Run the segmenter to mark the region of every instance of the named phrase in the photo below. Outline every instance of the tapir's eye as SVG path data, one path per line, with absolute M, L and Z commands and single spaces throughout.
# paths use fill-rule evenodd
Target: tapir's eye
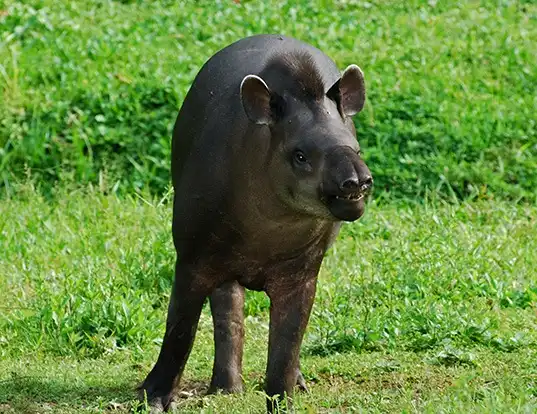
M 300 150 L 296 150 L 294 154 L 294 158 L 297 163 L 302 164 L 307 163 L 307 159 L 304 154 Z

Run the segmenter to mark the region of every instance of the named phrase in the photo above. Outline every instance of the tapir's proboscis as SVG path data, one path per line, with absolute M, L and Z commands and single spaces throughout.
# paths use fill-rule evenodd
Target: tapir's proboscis
M 358 66 L 350 65 L 342 73 L 332 60 L 317 48 L 291 38 L 277 35 L 257 35 L 240 40 L 221 50 L 208 60 L 197 75 L 183 103 L 174 127 L 172 145 L 172 180 L 174 189 L 173 238 L 177 254 L 174 283 L 168 310 L 166 330 L 158 360 L 140 388 L 140 398 L 146 398 L 153 411 L 168 410 L 191 350 L 204 301 L 209 297 L 214 326 L 215 355 L 210 391 L 237 392 L 242 390 L 242 360 L 244 337 L 244 288 L 267 292 L 270 299 L 270 320 L 265 390 L 267 397 L 267 411 L 274 412 L 274 400 L 292 397 L 294 386 L 306 387 L 299 366 L 299 351 L 314 299 L 318 274 L 324 254 L 337 235 L 342 221 L 354 221 L 362 216 L 372 184 L 370 171 L 362 159 L 354 125 L 351 117 L 363 109 L 365 98 L 364 76 Z

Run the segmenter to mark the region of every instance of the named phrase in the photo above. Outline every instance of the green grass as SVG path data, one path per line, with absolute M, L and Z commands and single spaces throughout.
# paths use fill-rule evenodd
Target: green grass
M 302 366 L 312 394 L 297 394 L 295 403 L 300 412 L 533 412 L 537 407 L 536 321 L 537 268 L 537 208 L 500 201 L 484 201 L 451 205 L 430 201 L 417 205 L 394 203 L 386 205 L 371 204 L 363 220 L 345 227 L 323 264 L 316 301 L 302 350 Z M 57 189 L 51 202 L 29 184 L 0 205 L 0 412 L 75 412 L 130 411 L 135 389 L 156 359 L 164 326 L 174 259 L 170 230 L 171 208 L 168 198 L 130 196 L 123 198 L 94 189 Z M 204 309 L 196 343 L 183 381 L 186 398 L 179 400 L 180 412 L 263 412 L 262 390 L 268 329 L 268 302 L 264 294 L 249 292 L 246 305 L 247 323 L 245 370 L 246 394 L 237 396 L 204 396 L 212 368 L 212 328 L 208 306 Z
M 402 2 L 362 1 L 263 1 L 129 1 L 95 0 L 85 1 L 29 0 L 24 2 L 0 0 L 0 185 L 4 192 L 29 171 L 51 187 L 58 181 L 99 182 L 104 174 L 125 191 L 142 188 L 164 193 L 169 181 L 170 131 L 179 107 L 198 69 L 213 53 L 241 37 L 258 33 L 282 33 L 308 41 L 330 55 L 342 69 L 350 63 L 360 64 L 366 75 L 369 96 L 365 110 L 355 119 L 361 144 L 379 190 L 389 191 L 392 196 L 424 197 L 427 191 L 434 191 L 446 198 L 488 197 L 535 200 L 537 183 L 537 128 L 534 114 L 537 103 L 537 5 L 531 1 L 473 1 L 469 2 L 411 1 Z

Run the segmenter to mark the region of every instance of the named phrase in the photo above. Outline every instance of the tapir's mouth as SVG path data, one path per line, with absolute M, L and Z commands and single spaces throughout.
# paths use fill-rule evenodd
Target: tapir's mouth
M 355 221 L 363 215 L 365 208 L 364 200 L 368 193 L 366 192 L 356 192 L 358 193 L 331 195 L 332 194 L 324 194 L 321 198 L 322 202 L 325 204 L 332 215 L 336 220 L 349 221 Z
M 343 195 L 339 195 L 331 196 L 336 200 L 342 200 L 355 201 L 353 202 L 359 201 L 365 197 L 367 195 L 364 193 L 354 193 L 356 194 Z

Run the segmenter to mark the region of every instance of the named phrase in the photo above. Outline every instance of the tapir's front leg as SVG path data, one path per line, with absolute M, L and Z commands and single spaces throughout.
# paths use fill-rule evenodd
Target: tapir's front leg
M 299 372 L 299 352 L 303 337 L 309 318 L 315 294 L 316 282 L 316 276 L 290 286 L 288 283 L 271 285 L 267 292 L 271 300 L 268 363 L 266 377 L 266 391 L 269 397 L 278 395 L 281 402 L 285 395 L 292 396 L 294 387 L 297 383 Z M 267 409 L 270 413 L 275 411 L 275 401 L 267 399 Z
M 214 287 L 206 283 L 200 283 L 206 279 L 198 272 L 193 272 L 189 267 L 178 262 L 176 266 L 175 278 L 169 306 L 165 335 L 157 362 L 139 389 L 139 398 L 143 401 L 146 397 L 152 412 L 167 411 L 173 399 L 174 389 L 179 381 L 191 350 L 204 301 Z

